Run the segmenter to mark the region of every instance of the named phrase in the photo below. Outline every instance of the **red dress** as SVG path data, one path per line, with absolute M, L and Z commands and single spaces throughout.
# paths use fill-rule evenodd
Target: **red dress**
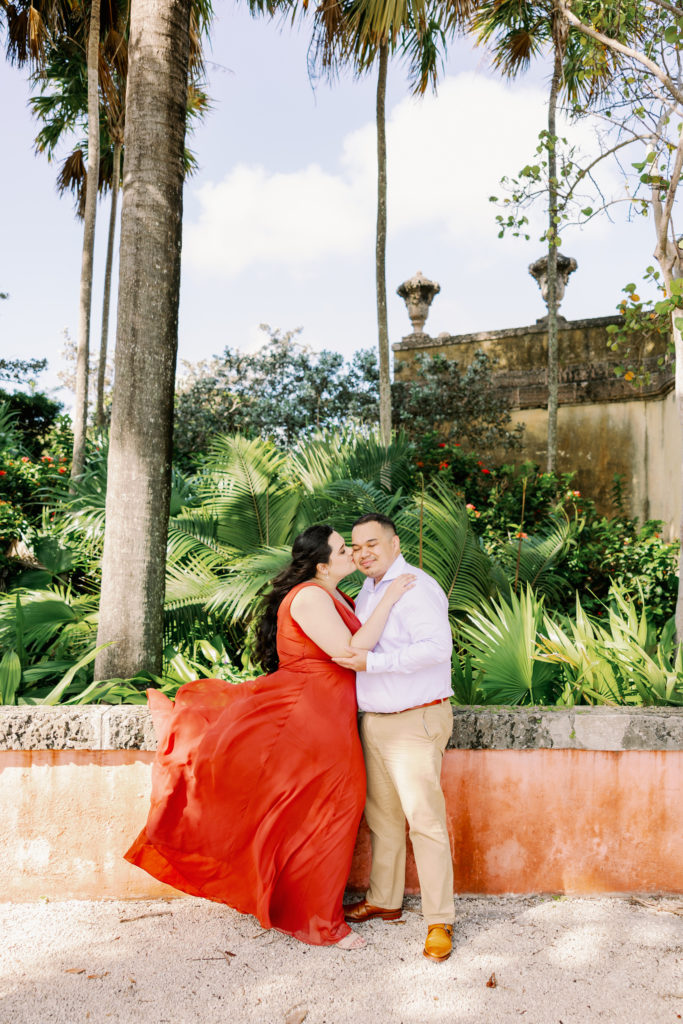
M 255 915 L 265 928 L 274 927 L 310 944 L 333 944 L 351 931 L 343 919 L 342 900 L 365 798 L 365 770 L 358 733 L 354 672 L 338 667 L 301 629 L 290 615 L 291 600 L 302 587 L 318 584 L 308 582 L 291 589 L 278 610 L 278 671 L 239 686 L 220 680 L 197 680 L 180 687 L 174 704 L 156 690 L 148 693 L 159 744 L 153 771 L 151 806 L 147 824 L 124 857 L 160 880 L 190 894 L 228 904 L 239 911 Z M 336 609 L 352 633 L 361 627 L 349 604 L 335 598 Z

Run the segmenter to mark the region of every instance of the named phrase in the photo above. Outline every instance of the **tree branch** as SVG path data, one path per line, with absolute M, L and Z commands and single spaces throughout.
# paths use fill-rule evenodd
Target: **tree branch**
M 644 54 L 630 47 L 584 23 L 571 11 L 568 5 L 569 0 L 558 0 L 558 8 L 570 24 L 578 31 L 607 47 L 633 59 L 649 70 L 654 76 L 660 80 L 670 93 L 679 103 L 683 103 L 683 93 L 668 75 L 653 61 Z

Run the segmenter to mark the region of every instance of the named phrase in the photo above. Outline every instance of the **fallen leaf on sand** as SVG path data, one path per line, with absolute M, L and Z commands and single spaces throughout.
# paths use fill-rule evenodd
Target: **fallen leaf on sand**
M 493 972 L 486 983 L 486 987 L 493 988 L 497 987 L 497 982 L 495 973 Z
M 80 974 L 85 973 L 85 969 L 83 968 L 71 968 L 69 969 L 65 969 L 65 973 Z
M 679 916 L 683 916 L 683 903 L 679 902 L 671 903 L 658 902 L 646 900 L 634 896 L 630 898 L 630 903 L 636 905 L 655 910 L 657 912 L 671 913 Z
M 110 971 L 106 971 L 102 973 L 96 973 L 87 975 L 88 980 L 97 979 L 101 979 L 109 975 Z
M 284 1024 L 302 1024 L 308 1014 L 308 1008 L 300 1005 L 291 1008 L 286 1014 L 284 1020 Z
M 127 923 L 145 918 L 168 915 L 172 915 L 173 911 L 169 910 L 162 910 L 145 913 L 130 917 L 120 918 L 119 923 Z

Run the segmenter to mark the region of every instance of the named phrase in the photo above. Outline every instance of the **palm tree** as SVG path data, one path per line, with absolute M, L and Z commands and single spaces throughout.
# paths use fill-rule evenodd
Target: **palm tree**
M 101 22 L 101 0 L 91 0 L 89 11 L 84 4 L 77 7 L 62 0 L 22 0 L 16 5 L 3 0 L 8 26 L 8 55 L 19 64 L 30 62 L 42 73 L 46 52 L 51 40 L 78 35 L 87 26 L 86 57 L 87 61 L 88 163 L 91 180 L 96 180 L 99 169 L 99 65 Z M 82 474 L 85 455 L 85 433 L 87 421 L 89 339 L 97 192 L 96 188 L 86 191 L 80 285 L 75 407 L 73 420 L 74 436 L 72 479 Z
M 407 0 L 402 4 L 391 0 L 323 0 L 317 9 L 313 48 L 313 58 L 331 78 L 343 67 L 350 66 L 359 77 L 377 66 L 376 114 L 378 171 L 377 182 L 376 271 L 376 292 L 378 331 L 380 410 L 380 431 L 386 445 L 390 442 L 391 430 L 391 390 L 385 265 L 387 222 L 387 167 L 385 102 L 389 57 L 398 50 L 409 58 L 411 87 L 415 95 L 423 95 L 430 84 L 436 90 L 438 72 L 442 64 L 447 34 L 462 28 L 470 17 L 477 0 Z
M 101 331 L 95 398 L 95 425 L 101 429 L 105 424 L 104 399 L 114 247 L 124 143 L 125 100 L 128 54 L 128 7 L 109 3 L 107 13 L 114 23 L 109 24 L 100 45 L 99 65 L 100 81 L 100 162 L 98 178 L 98 193 L 111 189 L 111 200 L 104 280 Z M 52 160 L 59 144 L 77 127 L 87 131 L 87 68 L 83 46 L 75 31 L 49 41 L 40 73 L 33 76 L 41 91 L 31 99 L 31 106 L 42 124 L 36 138 L 36 149 Z M 75 195 L 77 215 L 83 219 L 88 178 L 86 163 L 89 148 L 87 138 L 82 138 L 62 162 L 57 181 L 59 193 L 70 191 Z M 188 89 L 188 118 L 202 117 L 209 105 L 208 97 L 200 86 L 199 77 L 202 73 L 200 53 L 192 58 L 195 81 Z M 186 175 L 193 173 L 197 165 L 194 155 L 187 149 L 184 156 Z M 200 40 L 193 34 L 193 47 L 200 47 Z
M 162 662 L 165 559 L 171 487 L 172 426 L 177 340 L 185 135 L 191 28 L 192 0 L 135 0 L 131 13 L 126 111 L 126 152 L 122 216 L 115 382 L 112 410 L 98 642 L 111 644 L 99 652 L 95 665 L 95 679 L 133 675 L 142 670 L 158 672 Z
M 557 111 L 560 94 L 589 103 L 598 95 L 609 81 L 611 62 L 605 49 L 596 47 L 589 64 L 586 47 L 581 45 L 577 35 L 569 36 L 566 22 L 559 9 L 557 0 L 481 0 L 471 22 L 481 42 L 492 46 L 494 67 L 510 78 L 528 69 L 533 59 L 540 56 L 550 47 L 553 55 L 553 67 L 550 81 L 546 145 L 548 157 L 548 198 L 546 239 L 547 243 L 548 385 L 547 471 L 554 472 L 557 467 L 557 429 L 559 374 L 557 276 L 558 230 L 559 219 L 557 150 Z
M 321 0 L 313 13 L 315 18 L 309 63 L 319 66 L 332 80 L 343 67 L 351 67 L 357 76 L 363 76 L 377 65 L 376 113 L 378 166 L 376 244 L 376 294 L 378 329 L 380 432 L 386 446 L 391 442 L 391 390 L 385 265 L 387 222 L 387 168 L 385 104 L 389 57 L 399 50 L 409 59 L 411 88 L 415 94 L 422 95 L 430 84 L 435 90 L 447 34 L 463 28 L 478 0 Z M 252 14 L 282 15 L 296 9 L 298 0 L 248 0 Z M 302 0 L 301 9 L 308 11 L 308 0 Z

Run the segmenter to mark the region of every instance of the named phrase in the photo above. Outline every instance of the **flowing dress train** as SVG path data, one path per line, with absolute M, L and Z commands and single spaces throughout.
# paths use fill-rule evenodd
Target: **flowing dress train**
M 188 893 L 227 904 L 241 912 L 255 915 L 265 928 L 276 928 L 305 942 L 322 945 L 337 942 L 351 930 L 343 919 L 342 900 L 365 798 L 365 770 L 358 732 L 354 673 L 340 667 L 302 631 L 290 614 L 291 601 L 302 587 L 319 585 L 309 581 L 292 589 L 279 607 L 277 639 L 279 666 L 276 672 L 236 686 L 221 680 L 197 680 L 180 687 L 174 704 L 156 690 L 148 692 L 158 743 L 153 771 L 151 804 L 147 824 L 124 857 L 163 882 Z M 351 603 L 334 598 L 338 613 L 352 633 L 361 627 Z

